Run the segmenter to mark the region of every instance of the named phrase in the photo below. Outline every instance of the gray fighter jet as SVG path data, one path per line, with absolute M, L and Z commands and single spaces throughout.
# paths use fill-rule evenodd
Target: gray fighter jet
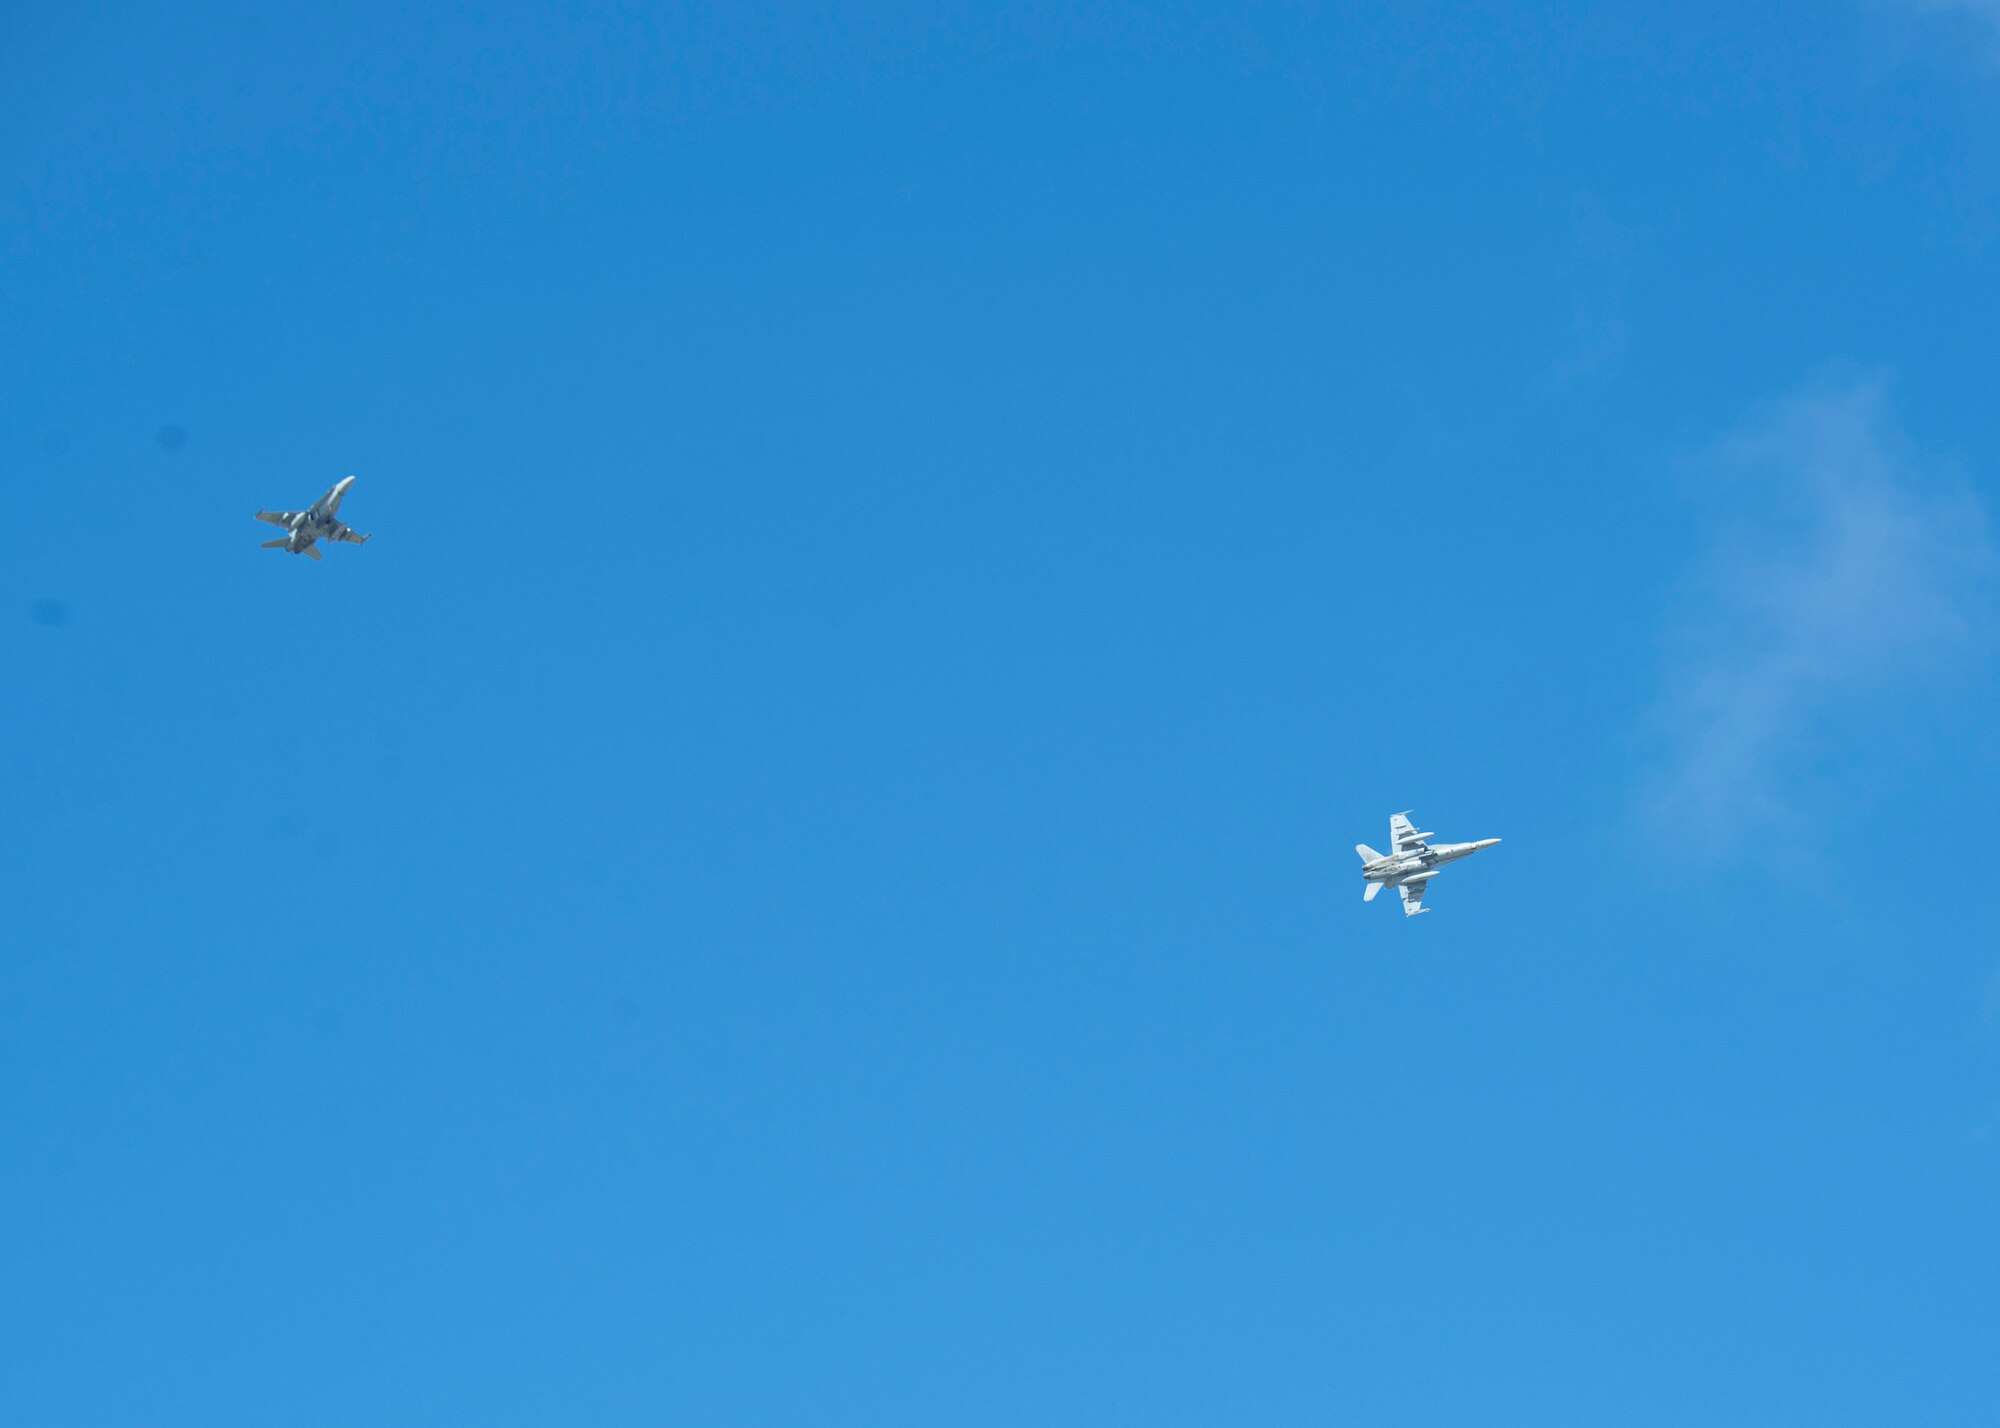
M 1431 879 L 1447 864 L 1502 841 L 1496 838 L 1462 843 L 1429 843 L 1434 834 L 1417 830 L 1404 812 L 1391 816 L 1391 853 L 1385 855 L 1362 843 L 1355 848 L 1363 862 L 1364 901 L 1372 901 L 1384 886 L 1397 888 L 1407 916 L 1429 911 L 1421 905 Z
M 358 533 L 337 519 L 337 513 L 344 496 L 357 478 L 351 475 L 342 480 L 305 510 L 293 512 L 256 511 L 255 519 L 287 529 L 285 536 L 262 543 L 262 548 L 280 548 L 318 560 L 323 558 L 315 543 L 321 539 L 361 545 L 369 539 L 369 535 Z

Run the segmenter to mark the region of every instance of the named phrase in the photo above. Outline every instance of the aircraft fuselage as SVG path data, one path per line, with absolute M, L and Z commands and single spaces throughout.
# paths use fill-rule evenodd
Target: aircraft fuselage
M 1499 838 L 1452 844 L 1431 844 L 1411 852 L 1383 857 L 1365 864 L 1362 870 L 1365 881 L 1393 886 L 1426 880 L 1445 865 L 1498 843 Z

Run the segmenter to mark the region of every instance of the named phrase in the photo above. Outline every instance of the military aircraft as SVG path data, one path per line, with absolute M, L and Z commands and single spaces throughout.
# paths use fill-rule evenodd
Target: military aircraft
M 1502 841 L 1496 838 L 1463 843 L 1429 843 L 1434 834 L 1417 830 L 1404 811 L 1390 819 L 1392 852 L 1385 855 L 1364 844 L 1356 844 L 1356 851 L 1363 861 L 1364 901 L 1372 901 L 1384 886 L 1397 888 L 1407 917 L 1431 910 L 1421 906 L 1431 879 L 1447 864 Z
M 262 548 L 283 548 L 294 554 L 303 554 L 317 561 L 323 557 L 315 543 L 322 538 L 361 545 L 369 539 L 369 535 L 356 532 L 336 518 L 341 502 L 356 478 L 350 474 L 305 510 L 293 512 L 256 511 L 255 519 L 287 529 L 288 533 L 282 537 L 262 543 Z

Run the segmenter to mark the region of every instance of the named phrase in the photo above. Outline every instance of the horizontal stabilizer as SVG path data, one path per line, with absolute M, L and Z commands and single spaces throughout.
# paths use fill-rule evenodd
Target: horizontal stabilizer
M 1364 892 L 1364 902 L 1372 902 L 1382 889 L 1384 884 L 1380 882 L 1371 881 L 1366 884 Z
M 316 544 L 307 546 L 302 553 L 316 561 L 322 560 L 322 552 Z
M 1370 863 L 1381 860 L 1382 855 L 1366 844 L 1356 844 L 1355 850 L 1364 863 Z
M 260 548 L 269 549 L 285 547 L 289 542 L 289 537 L 281 537 L 261 543 Z

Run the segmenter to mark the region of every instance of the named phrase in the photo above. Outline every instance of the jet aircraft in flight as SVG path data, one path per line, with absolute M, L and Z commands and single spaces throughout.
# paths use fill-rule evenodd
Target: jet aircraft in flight
M 1405 812 L 1391 816 L 1391 852 L 1385 855 L 1364 844 L 1356 844 L 1356 851 L 1363 861 L 1364 901 L 1372 901 L 1384 886 L 1397 888 L 1407 917 L 1431 910 L 1421 906 L 1431 879 L 1447 864 L 1502 841 L 1496 838 L 1462 843 L 1429 843 L 1434 834 L 1417 830 Z
M 317 561 L 323 557 L 315 542 L 322 539 L 361 545 L 369 539 L 369 535 L 356 532 L 336 518 L 344 496 L 357 478 L 351 475 L 339 482 L 324 495 L 303 511 L 289 512 L 257 511 L 255 519 L 287 529 L 285 536 L 262 543 L 262 548 L 283 548 L 294 554 L 303 554 Z

